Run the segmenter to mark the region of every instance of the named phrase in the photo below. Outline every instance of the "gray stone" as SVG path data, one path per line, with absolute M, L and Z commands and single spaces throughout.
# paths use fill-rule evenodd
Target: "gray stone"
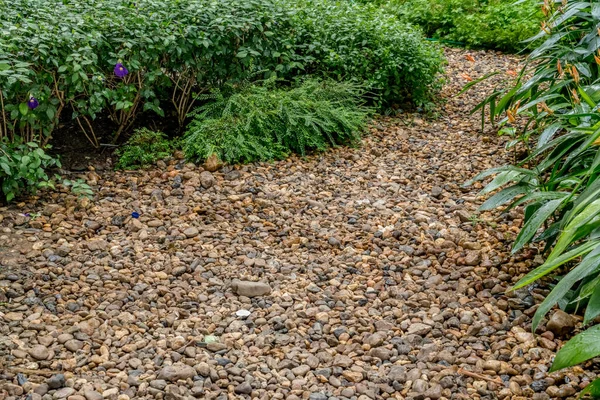
M 211 172 L 207 171 L 203 171 L 200 175 L 200 182 L 203 188 L 207 189 L 212 187 L 215 185 L 216 181 L 214 177 Z
M 260 282 L 244 281 L 234 280 L 231 284 L 233 291 L 239 295 L 249 297 L 255 297 L 268 295 L 271 291 L 271 287 L 266 283 Z
M 165 367 L 159 371 L 157 378 L 167 380 L 173 382 L 179 380 L 183 380 L 194 377 L 196 375 L 196 371 L 191 367 L 187 365 L 181 364 L 176 364 Z
M 47 384 L 50 389 L 57 389 L 63 387 L 65 383 L 65 378 L 64 374 L 56 374 L 51 377 L 47 380 Z
M 49 349 L 45 346 L 41 345 L 34 345 L 29 351 L 30 356 L 36 360 L 46 360 L 50 357 L 50 353 Z
M 242 382 L 242 383 L 236 386 L 234 390 L 236 394 L 246 394 L 248 395 L 252 393 L 252 386 L 247 382 Z

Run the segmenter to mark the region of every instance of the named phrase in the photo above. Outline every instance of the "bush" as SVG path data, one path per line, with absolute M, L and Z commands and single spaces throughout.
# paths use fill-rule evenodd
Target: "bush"
M 420 106 L 431 102 L 439 83 L 439 75 L 442 71 L 443 60 L 440 49 L 423 40 L 421 33 L 408 24 L 399 22 L 397 18 L 374 5 L 365 5 L 349 2 L 336 2 L 324 0 L 303 0 L 295 3 L 294 25 L 296 40 L 304 55 L 309 56 L 313 61 L 308 63 L 306 67 L 307 72 L 319 74 L 339 80 L 349 80 L 364 86 L 375 94 L 380 104 L 385 107 L 404 102 L 412 102 Z
M 146 128 L 142 128 L 135 131 L 131 138 L 127 142 L 126 144 L 115 152 L 119 159 L 116 165 L 116 169 L 138 169 L 153 164 L 158 160 L 163 159 L 171 155 L 174 148 L 174 143 L 170 141 L 164 133 L 152 131 Z
M 243 85 L 237 88 L 229 87 L 226 92 L 217 92 L 212 96 L 214 101 L 201 107 L 194 112 L 194 117 L 187 130 L 184 140 L 184 150 L 187 157 L 193 160 L 203 160 L 214 154 L 223 161 L 231 163 L 276 159 L 286 157 L 291 151 L 304 155 L 309 150 L 324 150 L 329 146 L 356 142 L 364 128 L 369 110 L 362 106 L 361 94 L 362 90 L 354 84 L 329 81 L 306 80 L 294 88 L 275 88 L 275 80 L 269 80 L 260 85 Z
M 548 278 L 560 271 L 566 271 L 537 309 L 532 324 L 534 332 L 548 312 L 557 304 L 565 310 L 575 312 L 585 309 L 583 324 L 591 324 L 600 314 L 600 121 L 600 76 L 597 26 L 600 21 L 597 4 L 580 1 L 572 1 L 554 10 L 555 4 L 549 2 L 544 5 L 547 14 L 555 13 L 536 38 L 545 41 L 530 53 L 527 65 L 515 83 L 490 95 L 479 107 L 489 106 L 492 123 L 505 114 L 499 122 L 504 131 L 515 137 L 509 144 L 527 151 L 527 157 L 521 162 L 486 171 L 474 179 L 482 179 L 495 174 L 494 178 L 483 190 L 482 195 L 501 189 L 484 203 L 480 209 L 489 210 L 508 203 L 508 209 L 524 205 L 524 223 L 513 246 L 513 254 L 531 242 L 545 242 L 545 262 L 520 280 L 513 289 L 525 287 L 542 278 Z M 598 340 L 599 324 L 574 337 L 557 353 L 550 371 L 572 366 L 600 355 Z M 600 397 L 600 378 L 583 390 Z
M 124 132 L 129 130 L 141 112 L 153 112 L 161 116 L 168 110 L 183 128 L 190 110 L 197 105 L 195 95 L 220 87 L 228 82 L 240 82 L 261 72 L 263 78 L 274 76 L 290 79 L 307 72 L 356 82 L 378 91 L 387 103 L 411 100 L 422 103 L 431 99 L 441 61 L 439 52 L 410 27 L 372 6 L 339 4 L 331 0 L 311 0 L 298 4 L 291 0 L 189 0 L 185 1 L 169 0 L 71 0 L 53 1 L 31 0 L 0 1 L 3 11 L 0 15 L 0 136 L 45 144 L 50 140 L 52 133 L 61 122 L 73 120 L 94 146 L 98 146 L 101 134 L 94 121 L 100 114 L 110 116 L 112 130 L 104 138 L 114 141 Z
M 5 202 L 9 202 L 18 196 L 27 193 L 34 194 L 39 188 L 54 187 L 54 182 L 48 176 L 47 170 L 56 167 L 60 167 L 60 162 L 50 156 L 41 148 L 35 143 L 19 144 L 0 141 L 0 186 L 2 190 L 2 197 Z
M 163 115 L 166 104 L 175 109 L 177 119 L 182 125 L 193 104 L 194 94 L 220 85 L 227 81 L 241 79 L 258 70 L 278 71 L 284 73 L 302 66 L 287 33 L 290 29 L 288 12 L 272 0 L 222 1 L 201 0 L 181 1 L 144 0 L 134 2 L 119 0 L 66 0 L 62 1 L 14 0 L 9 6 L 0 1 L 3 11 L 0 17 L 0 52 L 9 55 L 0 59 L 0 85 L 3 102 L 0 116 L 4 116 L 5 136 L 24 136 L 29 140 L 46 142 L 65 112 L 69 112 L 93 144 L 98 145 L 93 121 L 100 112 L 110 115 L 114 128 L 113 139 L 130 127 L 139 113 L 147 110 Z M 37 108 L 27 107 L 31 95 L 38 101 Z M 23 71 L 23 61 L 27 61 L 30 71 Z
M 536 0 L 526 0 L 517 4 L 515 0 L 391 0 L 385 8 L 398 16 L 402 20 L 420 26 L 429 37 L 460 42 L 472 47 L 481 47 L 515 52 L 525 48 L 526 44 L 522 42 L 538 32 L 543 15 Z

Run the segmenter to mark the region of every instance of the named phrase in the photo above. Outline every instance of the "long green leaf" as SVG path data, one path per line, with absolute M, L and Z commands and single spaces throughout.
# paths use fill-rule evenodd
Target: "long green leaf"
M 555 191 L 547 192 L 540 192 L 536 192 L 530 193 L 520 198 L 514 202 L 509 205 L 504 211 L 504 213 L 518 206 L 526 203 L 532 201 L 544 202 L 546 201 L 560 199 L 565 199 L 569 194 L 565 192 L 559 192 Z
M 584 316 L 584 324 L 587 324 L 594 319 L 600 314 L 600 277 L 591 282 L 591 286 L 595 284 L 594 290 L 589 299 Z
M 595 357 L 600 354 L 600 325 L 596 325 L 577 335 L 567 342 L 558 352 L 551 367 L 549 372 L 553 372 L 565 368 L 576 365 Z
M 535 234 L 540 227 L 558 208 L 562 203 L 564 199 L 556 199 L 558 200 L 553 200 L 546 203 L 536 211 L 532 218 L 527 221 L 524 225 L 516 239 L 512 249 L 513 255 L 532 239 Z
M 500 191 L 491 197 L 487 200 L 479 207 L 479 211 L 485 211 L 494 209 L 501 205 L 505 204 L 514 199 L 516 196 L 524 194 L 529 192 L 531 188 L 527 185 L 517 184 L 506 188 Z
M 551 272 L 562 265 L 592 251 L 600 243 L 600 239 L 595 241 L 586 242 L 570 250 L 553 260 L 549 261 L 548 260 L 543 264 L 527 274 L 516 283 L 510 290 L 517 290 L 530 284 Z
M 479 195 L 481 196 L 491 192 L 505 185 L 510 182 L 518 180 L 518 178 L 524 176 L 520 172 L 514 171 L 506 171 L 497 175 L 484 189 L 480 191 Z
M 541 320 L 552 307 L 563 298 L 576 282 L 596 272 L 600 269 L 600 246 L 596 246 L 593 251 L 586 255 L 579 265 L 578 265 L 560 280 L 558 283 L 539 306 L 532 320 L 532 330 L 535 331 Z
M 579 230 L 590 223 L 600 212 L 600 199 L 597 199 L 588 205 L 568 223 L 566 227 L 559 237 L 557 242 L 554 248 L 548 257 L 548 262 L 560 256 L 564 250 L 576 240 L 580 238 L 580 234 Z M 590 230 L 591 232 L 591 225 Z
M 535 176 L 536 175 L 535 171 L 510 165 L 504 165 L 506 166 L 497 167 L 488 169 L 480 173 L 473 178 L 469 180 L 462 185 L 463 187 L 467 187 L 471 185 L 475 182 L 486 178 L 495 174 L 507 171 L 514 171 L 519 172 L 525 175 Z
M 547 127 L 540 135 L 536 148 L 540 148 L 546 144 L 551 139 L 554 134 L 562 128 L 562 124 L 558 123 L 554 123 Z
M 581 398 L 586 395 L 588 394 L 592 396 L 594 398 L 600 398 L 600 378 L 598 378 L 593 381 L 582 390 L 579 396 L 579 398 Z

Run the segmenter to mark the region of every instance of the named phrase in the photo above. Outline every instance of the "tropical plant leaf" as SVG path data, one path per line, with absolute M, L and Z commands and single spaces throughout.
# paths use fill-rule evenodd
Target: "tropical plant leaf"
M 505 204 L 512 200 L 517 196 L 528 193 L 531 188 L 527 185 L 518 184 L 506 188 L 500 191 L 491 197 L 487 200 L 479 207 L 479 211 L 483 211 L 490 210 L 494 209 L 501 205 Z
M 555 199 L 547 202 L 536 211 L 532 218 L 527 221 L 522 228 L 513 245 L 512 252 L 514 254 L 533 238 L 535 234 L 541 226 L 560 206 L 564 200 L 561 199 Z
M 565 368 L 573 366 L 600 355 L 600 325 L 596 325 L 577 335 L 567 342 L 557 353 L 549 372 L 553 372 L 563 368 Z
M 593 281 L 592 281 L 590 286 L 593 288 L 593 293 L 592 293 L 588 302 L 584 316 L 584 324 L 587 324 L 594 319 L 600 314 L 600 279 L 597 278 Z
M 600 398 L 600 378 L 598 378 L 593 381 L 583 389 L 579 396 L 579 398 L 581 398 L 586 395 L 588 394 L 592 396 L 594 398 Z
M 562 265 L 592 251 L 600 242 L 599 240 L 584 243 L 570 250 L 553 260 L 548 260 L 543 264 L 527 274 L 516 283 L 510 290 L 517 290 L 532 283 L 551 272 Z
M 557 302 L 563 298 L 576 282 L 596 272 L 600 269 L 600 246 L 596 246 L 590 253 L 586 255 L 582 261 L 577 266 L 561 279 L 558 283 L 539 306 L 533 318 L 532 325 L 532 330 L 535 331 L 541 320 L 546 314 Z

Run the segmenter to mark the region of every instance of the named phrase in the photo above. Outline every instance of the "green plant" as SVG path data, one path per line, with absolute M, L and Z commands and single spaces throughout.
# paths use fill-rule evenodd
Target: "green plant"
M 135 131 L 134 133 L 124 146 L 118 149 L 115 153 L 119 158 L 115 168 L 120 169 L 135 169 L 144 167 L 171 155 L 174 148 L 174 142 L 170 141 L 164 133 L 160 132 L 152 131 L 146 128 L 142 128 Z
M 187 157 L 193 160 L 203 160 L 215 154 L 222 160 L 230 163 L 277 159 L 285 157 L 292 151 L 303 155 L 309 150 L 324 150 L 329 146 L 356 142 L 364 128 L 369 110 L 361 104 L 362 89 L 355 84 L 330 81 L 307 80 L 292 88 L 277 88 L 275 80 L 271 79 L 260 85 L 244 84 L 239 87 L 228 87 L 225 92 L 219 91 L 210 96 L 214 100 L 194 111 L 192 121 L 188 127 L 184 140 L 184 150 Z
M 545 242 L 546 262 L 522 278 L 512 289 L 522 288 L 540 279 L 553 277 L 558 272 L 567 271 L 559 280 L 535 312 L 532 325 L 535 330 L 549 310 L 557 304 L 563 309 L 573 311 L 584 310 L 584 326 L 592 323 L 600 314 L 600 115 L 600 58 L 597 26 L 600 22 L 600 4 L 580 1 L 572 1 L 562 5 L 549 2 L 544 3 L 545 12 L 552 15 L 542 31 L 531 40 L 545 39 L 530 55 L 527 64 L 513 86 L 496 90 L 477 107 L 483 111 L 488 106 L 491 122 L 506 127 L 512 127 L 516 141 L 529 154 L 520 162 L 486 171 L 475 178 L 476 180 L 495 175 L 494 179 L 482 190 L 483 195 L 499 190 L 481 206 L 481 210 L 489 210 L 505 204 L 508 210 L 518 206 L 524 206 L 524 223 L 513 245 L 513 254 L 531 242 Z M 599 326 L 595 325 L 571 339 L 558 353 L 553 363 L 551 371 L 575 365 L 600 355 L 600 349 L 597 345 Z M 595 380 L 583 391 L 600 397 L 600 380 Z
M 103 133 L 105 141 L 115 141 L 132 127 L 141 113 L 148 112 L 164 117 L 166 108 L 181 128 L 186 124 L 188 112 L 198 105 L 198 94 L 205 94 L 228 83 L 242 82 L 262 70 L 261 80 L 276 76 L 291 80 L 299 75 L 308 73 L 353 81 L 376 91 L 385 104 L 413 100 L 418 106 L 434 98 L 442 59 L 439 49 L 424 40 L 416 30 L 375 6 L 344 3 L 328 0 L 309 0 L 298 2 L 290 0 L 169 0 L 139 0 L 134 2 L 118 0 L 66 0 L 49 2 L 40 0 L 0 0 L 0 112 L 0 137 L 44 144 L 49 142 L 55 129 L 71 119 L 94 147 L 98 147 Z M 95 119 L 106 115 L 112 123 L 107 132 L 99 132 Z
M 423 40 L 421 33 L 409 24 L 403 23 L 383 9 L 371 4 L 363 4 L 348 2 L 337 2 L 330 0 L 304 0 L 293 2 L 294 12 L 293 26 L 297 44 L 301 52 L 310 59 L 305 66 L 306 72 L 339 80 L 349 80 L 367 88 L 374 96 L 379 106 L 385 109 L 403 103 L 412 103 L 420 106 L 429 105 L 435 98 L 436 91 L 440 88 L 440 75 L 442 71 L 443 59 L 441 51 L 438 47 Z
M 508 0 L 392 0 L 384 6 L 386 10 L 398 16 L 400 20 L 420 26 L 428 37 L 462 43 L 467 46 L 491 48 L 509 51 L 520 51 L 527 46 L 522 42 L 537 33 L 543 16 L 537 0 L 526 0 L 522 1 Z
M 91 199 L 93 196 L 93 191 L 91 187 L 82 179 L 78 179 L 76 180 L 65 180 L 61 183 L 66 187 L 71 187 L 71 192 L 79 197 L 86 197 Z
M 54 183 L 47 173 L 48 170 L 55 167 L 60 167 L 60 162 L 49 155 L 35 143 L 18 144 L 0 141 L 0 186 L 2 190 L 2 197 L 4 201 L 9 202 L 21 194 L 28 193 L 34 194 L 38 189 L 47 187 L 54 188 Z

